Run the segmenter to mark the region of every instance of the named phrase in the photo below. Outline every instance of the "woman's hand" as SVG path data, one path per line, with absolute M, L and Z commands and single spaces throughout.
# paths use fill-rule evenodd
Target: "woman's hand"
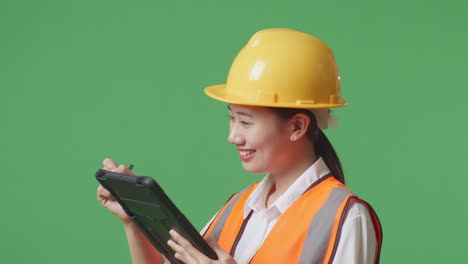
M 172 239 L 168 241 L 168 245 L 176 252 L 175 257 L 181 261 L 188 264 L 237 264 L 235 260 L 226 252 L 219 247 L 214 239 L 210 237 L 206 239 L 211 248 L 214 250 L 218 257 L 218 260 L 211 259 L 204 255 L 199 251 L 187 240 L 175 231 L 171 229 L 170 234 Z
M 130 222 L 130 220 L 125 212 L 120 205 L 111 194 L 110 192 L 100 185 L 97 189 L 97 197 L 100 203 L 111 212 L 124 222 Z M 103 169 L 114 172 L 134 175 L 125 165 L 121 165 L 117 166 L 117 164 L 111 159 L 108 158 L 103 160 Z

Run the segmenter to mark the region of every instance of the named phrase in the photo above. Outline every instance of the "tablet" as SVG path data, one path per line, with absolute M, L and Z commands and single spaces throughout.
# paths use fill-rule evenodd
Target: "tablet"
M 122 207 L 129 217 L 158 251 L 162 254 L 173 264 L 182 263 L 174 257 L 175 252 L 167 245 L 167 241 L 171 238 L 168 232 L 173 228 L 188 240 L 201 252 L 210 258 L 216 260 L 218 259 L 216 254 L 195 228 L 178 209 L 165 193 L 155 180 L 150 177 L 144 176 L 136 176 L 117 173 L 99 169 L 96 173 L 96 178 L 104 188 L 108 190 Z

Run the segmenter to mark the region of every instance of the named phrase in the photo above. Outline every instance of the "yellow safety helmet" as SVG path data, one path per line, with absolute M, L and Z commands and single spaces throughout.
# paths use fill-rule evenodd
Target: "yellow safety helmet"
M 245 105 L 279 107 L 313 109 L 334 108 L 345 106 L 346 102 L 341 96 L 340 77 L 333 52 L 327 45 L 318 39 L 308 34 L 289 29 L 277 28 L 262 30 L 254 34 L 245 47 L 239 52 L 230 69 L 226 84 L 211 86 L 204 89 L 207 95 L 217 100 L 229 103 Z

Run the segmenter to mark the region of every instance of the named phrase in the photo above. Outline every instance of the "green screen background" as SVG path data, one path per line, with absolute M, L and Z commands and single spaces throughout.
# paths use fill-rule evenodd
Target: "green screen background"
M 329 44 L 334 51 L 341 71 L 343 95 L 350 102 L 347 107 L 334 111 L 340 117 L 340 128 L 326 132 L 343 161 L 348 186 L 373 205 L 385 229 L 381 263 L 459 263 L 468 259 L 467 242 L 468 209 L 466 195 L 468 146 L 466 116 L 468 40 L 467 4 L 462 1 L 214 1 L 124 1 L 120 0 L 42 1 L 1 0 L 0 5 L 0 153 L 1 175 L 0 206 L 0 263 L 130 263 L 126 242 L 121 224 L 96 201 L 94 173 L 104 157 L 111 157 L 121 163 L 134 165 L 136 174 L 154 176 L 170 196 L 197 228 L 201 228 L 232 193 L 261 178 L 243 171 L 235 149 L 227 143 L 228 119 L 225 104 L 213 101 L 203 94 L 203 87 L 224 82 L 232 60 L 254 32 L 263 28 L 288 27 L 313 34 Z

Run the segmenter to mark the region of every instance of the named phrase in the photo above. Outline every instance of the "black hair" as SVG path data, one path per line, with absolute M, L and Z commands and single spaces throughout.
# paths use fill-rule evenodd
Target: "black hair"
M 310 119 L 310 124 L 309 124 L 307 134 L 314 145 L 315 153 L 317 157 L 322 157 L 326 164 L 329 168 L 332 174 L 336 179 L 344 184 L 345 180 L 340 160 L 334 148 L 326 136 L 323 132 L 318 126 L 316 118 L 314 114 L 310 111 L 306 109 L 284 108 L 279 108 L 273 107 L 272 110 L 281 118 L 287 119 L 291 119 L 295 115 L 299 113 L 303 113 L 307 115 Z

